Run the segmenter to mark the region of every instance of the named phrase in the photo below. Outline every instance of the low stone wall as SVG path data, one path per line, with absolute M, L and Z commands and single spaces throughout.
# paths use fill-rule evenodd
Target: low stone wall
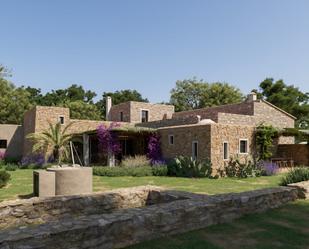
M 302 199 L 309 199 L 309 181 L 304 181 L 300 182 L 291 184 L 288 184 L 289 187 L 292 187 L 297 189 L 298 193 L 298 197 Z
M 0 229 L 17 226 L 22 226 L 32 224 L 38 224 L 59 219 L 73 216 L 86 215 L 105 213 L 110 213 L 116 210 L 140 207 L 159 203 L 172 201 L 181 198 L 162 192 L 160 187 L 149 186 L 142 186 L 140 187 L 128 188 L 87 195 L 50 197 L 46 198 L 32 198 L 27 200 L 23 200 L 3 202 L 0 203 Z
M 27 248 L 74 249 L 78 248 L 82 249 L 99 248 L 120 248 L 146 240 L 202 228 L 215 224 L 227 222 L 240 217 L 246 214 L 262 212 L 268 209 L 278 207 L 297 198 L 297 191 L 295 188 L 283 187 L 278 188 L 266 189 L 235 194 L 229 194 L 209 196 L 186 193 L 182 192 L 158 190 L 155 195 L 158 196 L 173 196 L 174 201 L 160 203 L 143 207 L 124 209 L 119 209 L 111 213 L 96 214 L 66 218 L 35 226 L 28 226 L 27 229 L 23 228 L 11 229 L 3 230 L 0 234 L 0 249 L 12 248 L 16 249 Z M 87 199 L 90 197 L 83 197 Z

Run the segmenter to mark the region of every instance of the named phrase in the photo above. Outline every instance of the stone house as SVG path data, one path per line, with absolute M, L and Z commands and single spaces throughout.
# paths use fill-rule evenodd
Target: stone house
M 97 145 L 95 137 L 97 127 L 101 124 L 109 125 L 113 122 L 118 122 L 121 126 L 132 127 L 139 129 L 151 128 L 160 134 L 162 155 L 166 160 L 180 155 L 189 156 L 198 159 L 210 159 L 214 169 L 220 168 L 233 156 L 245 158 L 256 153 L 255 142 L 255 128 L 261 123 L 270 124 L 280 129 L 294 127 L 295 117 L 266 101 L 257 99 L 255 94 L 251 93 L 245 101 L 241 103 L 174 113 L 174 105 L 153 104 L 131 101 L 112 106 L 111 99 L 107 98 L 106 121 L 76 120 L 70 118 L 70 109 L 61 107 L 49 107 L 37 106 L 25 113 L 23 125 L 0 125 L 0 150 L 5 151 L 10 156 L 20 157 L 31 153 L 32 145 L 25 137 L 30 133 L 43 131 L 48 128 L 48 122 L 55 123 L 59 122 L 64 125 L 73 122 L 69 132 L 83 138 L 83 142 L 80 151 L 84 165 L 92 164 Z M 145 153 L 145 136 L 139 136 L 133 133 L 122 133 L 122 154 L 127 155 L 141 153 Z M 279 137 L 275 145 L 294 144 L 294 137 Z M 141 144 L 137 149 L 136 144 Z

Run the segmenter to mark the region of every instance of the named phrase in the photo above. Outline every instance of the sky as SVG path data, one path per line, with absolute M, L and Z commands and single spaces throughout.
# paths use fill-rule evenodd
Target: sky
M 309 93 L 309 0 L 148 0 L 52 0 L 0 0 L 0 63 L 12 71 L 11 81 L 17 86 L 26 85 L 39 88 L 44 92 L 77 84 L 94 91 L 100 96 L 105 91 L 114 91 L 124 89 L 135 89 L 152 102 L 168 101 L 171 89 L 175 86 L 176 81 L 195 77 L 210 82 L 226 82 L 234 85 L 246 94 L 252 89 L 257 88 L 260 82 L 267 77 L 282 79 L 288 84 L 292 84 Z

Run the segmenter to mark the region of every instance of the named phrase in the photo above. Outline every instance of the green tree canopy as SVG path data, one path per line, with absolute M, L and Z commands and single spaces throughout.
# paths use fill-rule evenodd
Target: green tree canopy
M 175 111 L 182 111 L 215 106 L 234 103 L 241 102 L 244 97 L 239 89 L 227 83 L 216 82 L 214 83 L 208 83 L 202 80 L 198 80 L 194 78 L 180 81 L 180 80 L 176 82 L 176 87 L 171 90 L 170 104 L 175 105 Z
M 127 90 L 123 90 L 114 92 L 104 92 L 102 96 L 102 99 L 97 102 L 96 104 L 101 113 L 101 118 L 105 119 L 106 109 L 106 100 L 107 96 L 110 96 L 112 99 L 112 104 L 115 105 L 125 102 L 130 101 L 149 102 L 147 98 L 143 98 L 141 94 L 137 91 L 136 90 L 132 90 L 126 89 Z
M 273 104 L 279 107 L 298 118 L 298 120 L 309 120 L 309 93 L 304 93 L 297 88 L 292 85 L 285 84 L 283 80 L 278 80 L 276 81 L 272 78 L 267 78 L 259 84 L 260 89 L 259 93 L 264 99 Z
M 29 93 L 23 88 L 16 88 L 12 83 L 8 81 L 5 77 L 9 76 L 7 72 L 8 72 L 4 67 L 0 65 L 0 100 L 1 98 L 0 105 L 0 123 L 4 124 L 6 123 L 15 124 L 19 124 L 22 122 L 22 118 L 25 112 L 31 108 L 31 104 L 29 100 Z

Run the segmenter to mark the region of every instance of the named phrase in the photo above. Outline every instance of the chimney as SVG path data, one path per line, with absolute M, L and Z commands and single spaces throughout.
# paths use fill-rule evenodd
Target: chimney
M 196 115 L 197 119 L 197 123 L 200 123 L 201 119 L 201 116 L 200 115 Z
M 109 96 L 107 96 L 106 99 L 106 121 L 110 121 L 110 112 L 112 105 L 112 98 Z
M 248 94 L 247 98 L 247 102 L 252 102 L 257 100 L 257 94 L 254 92 L 250 92 L 252 93 Z

